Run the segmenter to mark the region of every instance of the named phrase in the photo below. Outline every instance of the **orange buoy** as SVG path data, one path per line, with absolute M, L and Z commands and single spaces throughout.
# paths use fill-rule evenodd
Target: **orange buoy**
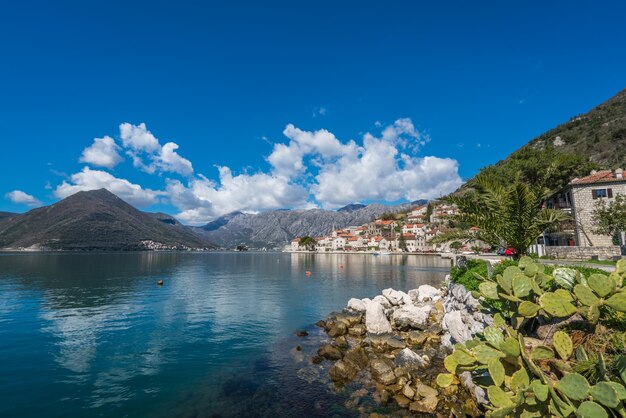
M 345 267 L 342 265 L 340 265 L 339 268 L 342 269 Z
M 157 283 L 158 286 L 163 286 L 164 283 L 163 280 L 158 280 Z
M 306 271 L 306 273 L 304 273 L 308 276 L 311 276 L 312 272 L 311 274 L 311 271 Z

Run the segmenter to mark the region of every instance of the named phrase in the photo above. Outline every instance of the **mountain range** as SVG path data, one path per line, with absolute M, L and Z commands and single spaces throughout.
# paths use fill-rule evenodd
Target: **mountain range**
M 396 213 L 408 210 L 416 205 L 426 203 L 425 199 L 415 202 L 392 206 L 377 204 L 364 205 L 360 204 L 351 204 L 335 211 L 318 209 L 304 210 L 278 210 L 268 211 L 257 214 L 249 214 L 237 212 L 226 215 L 204 226 L 194 228 L 197 233 L 213 243 L 225 248 L 233 248 L 241 244 L 255 248 L 279 248 L 283 246 L 295 237 L 328 235 L 334 228 L 342 228 L 347 226 L 364 224 L 385 213 Z

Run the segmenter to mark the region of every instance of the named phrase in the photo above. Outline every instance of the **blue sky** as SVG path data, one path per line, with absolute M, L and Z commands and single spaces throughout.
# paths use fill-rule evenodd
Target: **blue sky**
M 484 165 L 494 163 L 539 134 L 605 100 L 626 87 L 626 31 L 622 30 L 626 6 L 620 2 L 452 2 L 387 1 L 245 2 L 118 1 L 34 2 L 5 2 L 0 8 L 0 211 L 24 211 L 38 204 L 49 204 L 76 191 L 104 185 L 145 210 L 163 210 L 191 223 L 202 223 L 232 210 L 256 211 L 281 207 L 336 207 L 349 202 L 394 201 L 434 197 L 450 191 Z M 94 139 L 110 136 L 93 147 Z

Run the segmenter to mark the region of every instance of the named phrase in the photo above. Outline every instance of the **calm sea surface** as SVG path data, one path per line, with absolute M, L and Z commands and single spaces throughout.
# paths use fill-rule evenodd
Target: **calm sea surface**
M 0 417 L 212 417 L 245 416 L 350 416 L 343 407 L 344 393 L 330 390 L 324 366 L 311 365 L 306 356 L 316 349 L 321 333 L 313 324 L 334 310 L 342 309 L 350 297 L 373 297 L 386 287 L 407 290 L 422 284 L 440 284 L 449 269 L 449 262 L 434 256 L 323 255 L 267 253 L 142 253 L 94 254 L 0 254 Z M 311 334 L 299 339 L 293 334 L 303 328 Z M 158 279 L 164 279 L 164 287 L 155 285 Z

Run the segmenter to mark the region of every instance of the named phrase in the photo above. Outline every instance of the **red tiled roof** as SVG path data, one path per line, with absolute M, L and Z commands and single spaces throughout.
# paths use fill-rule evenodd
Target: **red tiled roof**
M 595 173 L 585 177 L 575 179 L 570 182 L 570 185 L 591 184 L 595 183 L 618 182 L 626 182 L 626 178 L 616 178 L 615 173 L 611 170 L 602 170 Z
M 415 235 L 411 234 L 403 234 L 404 238 L 407 239 L 411 240 L 415 240 Z
M 347 241 L 356 241 L 359 239 L 356 237 L 351 237 L 347 239 L 349 240 Z

